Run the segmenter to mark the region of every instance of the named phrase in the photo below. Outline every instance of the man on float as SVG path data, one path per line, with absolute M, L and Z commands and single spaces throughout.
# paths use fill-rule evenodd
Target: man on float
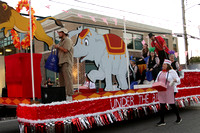
M 151 40 L 152 40 L 151 45 L 153 47 L 155 47 L 155 51 L 157 54 L 160 60 L 160 65 L 161 67 L 164 61 L 164 59 L 169 59 L 168 54 L 169 54 L 169 50 L 164 39 L 160 36 L 156 36 L 152 33 L 149 33 L 148 35 Z
M 55 49 L 56 47 L 58 51 L 59 65 L 59 83 L 61 87 L 64 86 L 65 86 L 66 94 L 66 100 L 68 101 L 72 101 L 72 95 L 74 94 L 73 85 L 72 69 L 73 65 L 73 44 L 72 40 L 68 37 L 68 30 L 66 28 L 62 28 L 57 31 L 60 39 L 61 39 L 59 43 L 60 44 L 55 45 Z

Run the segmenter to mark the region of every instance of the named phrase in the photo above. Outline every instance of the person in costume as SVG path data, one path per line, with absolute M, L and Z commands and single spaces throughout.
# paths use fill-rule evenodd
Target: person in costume
M 171 64 L 172 67 L 177 73 L 179 76 L 179 71 L 180 67 L 179 63 L 176 61 L 175 60 L 175 54 L 174 56 L 175 52 L 176 51 L 170 50 L 169 53 L 170 53 L 169 58 L 172 63 Z
M 174 86 L 179 83 L 180 83 L 180 79 L 175 70 L 172 69 L 171 65 L 171 61 L 166 59 L 165 59 L 163 64 L 162 67 L 162 71 L 160 71 L 155 82 L 160 82 L 164 83 L 167 87 L 166 91 L 159 91 L 158 94 L 158 98 L 160 105 L 160 120 L 157 124 L 157 126 L 161 126 L 166 125 L 165 120 L 164 122 L 164 117 L 166 109 L 166 103 L 168 103 L 172 109 L 175 114 L 176 114 L 177 120 L 176 119 L 175 123 L 179 124 L 182 120 L 179 114 L 178 108 L 177 108 L 175 104 L 174 91 Z
M 180 77 L 179 72 L 180 66 L 178 62 L 176 61 L 175 60 L 175 54 L 174 56 L 175 51 L 172 50 L 168 52 L 170 53 L 169 60 L 170 58 L 172 68 L 176 71 L 179 77 Z M 174 86 L 174 94 L 175 96 L 178 92 L 178 90 L 176 86 Z
M 148 44 L 145 43 L 143 46 L 143 48 L 141 54 L 141 59 L 138 59 L 140 60 L 136 63 L 139 64 L 146 64 L 147 61 L 149 57 L 149 53 Z
M 68 30 L 66 28 L 62 28 L 58 30 L 58 34 L 60 39 L 61 39 L 59 43 L 60 44 L 55 45 L 55 49 L 56 48 L 58 49 L 59 67 L 59 83 L 61 87 L 64 86 L 65 86 L 66 94 L 66 100 L 68 101 L 72 101 L 72 95 L 74 94 L 73 85 L 72 66 L 73 68 L 73 44 L 72 40 L 68 37 Z
M 155 47 L 155 51 L 157 54 L 160 60 L 160 64 L 162 67 L 162 65 L 164 61 L 164 59 L 170 59 L 168 58 L 169 50 L 164 39 L 160 36 L 156 36 L 152 33 L 150 33 L 148 34 L 150 39 L 152 40 L 151 45 L 153 47 Z
M 159 67 L 160 62 L 159 58 L 156 56 L 155 51 L 155 47 L 151 47 L 150 49 L 149 47 L 150 56 L 148 60 L 147 61 L 147 69 L 142 72 L 141 80 L 139 84 L 143 84 L 144 81 L 146 76 L 146 72 L 149 71 L 152 73 L 152 78 L 155 80 L 157 76 L 157 74 L 158 74 L 160 70 L 160 65 Z
M 130 74 L 130 81 L 131 83 L 140 79 L 141 76 L 139 70 L 138 66 L 136 65 L 136 61 L 132 55 L 130 58 L 130 68 L 129 66 L 130 70 L 129 72 L 130 72 L 129 76 Z

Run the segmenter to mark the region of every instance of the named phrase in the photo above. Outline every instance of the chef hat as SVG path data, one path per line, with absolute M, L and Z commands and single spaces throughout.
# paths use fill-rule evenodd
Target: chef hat
M 171 61 L 167 59 L 165 59 L 164 62 L 164 64 L 168 64 L 171 65 Z

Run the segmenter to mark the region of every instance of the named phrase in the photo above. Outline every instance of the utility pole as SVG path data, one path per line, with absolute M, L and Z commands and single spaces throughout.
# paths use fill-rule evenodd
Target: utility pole
M 187 35 L 186 26 L 185 13 L 185 3 L 184 5 L 185 0 L 182 0 L 182 13 L 183 25 L 184 39 L 185 47 L 185 51 L 189 52 L 188 51 L 188 43 L 187 38 L 188 40 Z M 185 66 L 187 70 L 187 65 L 189 65 L 188 55 L 187 53 L 186 59 L 186 63 Z

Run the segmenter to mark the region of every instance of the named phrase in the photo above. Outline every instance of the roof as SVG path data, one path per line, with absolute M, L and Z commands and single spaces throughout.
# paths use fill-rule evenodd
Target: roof
M 54 16 L 55 18 L 63 20 L 67 20 L 72 17 L 79 18 L 77 14 L 81 14 L 85 20 L 86 19 L 91 20 L 90 16 L 91 16 L 95 17 L 96 21 L 102 22 L 102 18 L 107 18 L 108 24 L 108 28 L 110 23 L 114 24 L 114 21 L 111 19 L 115 17 L 112 17 L 103 15 L 89 12 L 84 11 L 75 9 L 69 9 L 68 12 L 69 13 L 63 12 Z M 172 30 L 167 29 L 150 25 L 139 23 L 131 21 L 126 21 L 127 30 L 129 28 L 140 31 L 145 32 L 164 33 L 168 33 L 168 34 L 172 33 Z M 116 18 L 119 26 L 124 26 L 124 21 L 125 20 Z M 54 23 L 52 20 L 52 22 L 48 21 L 45 21 L 42 25 L 46 26 L 50 25 Z

